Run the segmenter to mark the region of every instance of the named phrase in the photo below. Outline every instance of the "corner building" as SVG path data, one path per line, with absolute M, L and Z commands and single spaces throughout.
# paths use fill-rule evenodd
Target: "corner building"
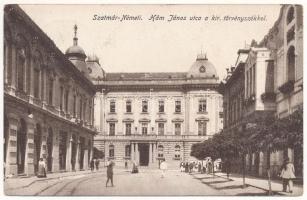
M 169 163 L 169 167 L 174 168 L 179 166 L 180 161 L 196 160 L 190 156 L 191 147 L 193 143 L 204 141 L 222 129 L 223 119 L 222 95 L 217 92 L 218 83 L 218 79 L 215 68 L 204 54 L 200 54 L 188 72 L 174 73 L 106 73 L 102 72 L 92 79 L 97 87 L 98 91 L 95 98 L 95 125 L 99 133 L 95 138 L 95 146 L 105 152 L 105 158 L 114 160 L 118 166 L 124 166 L 126 161 L 128 166 L 133 162 L 137 162 L 140 166 L 159 167 L 160 159 L 165 159 Z
M 96 132 L 93 125 L 93 100 L 95 93 L 95 88 L 90 79 L 90 74 L 86 68 L 79 68 L 85 65 L 85 53 L 77 44 L 77 39 L 75 31 L 74 45 L 68 49 L 65 56 L 53 42 L 31 19 L 18 5 L 7 5 L 4 9 L 4 135 L 4 154 L 5 176 L 32 176 L 38 171 L 38 158 L 44 158 L 47 164 L 47 172 L 53 172 L 83 170 L 88 169 L 90 160 L 92 156 L 93 139 Z M 79 63 L 73 63 L 76 59 Z

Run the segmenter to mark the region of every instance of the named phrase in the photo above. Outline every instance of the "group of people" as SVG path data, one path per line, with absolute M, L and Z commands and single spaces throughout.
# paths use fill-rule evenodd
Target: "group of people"
M 181 162 L 180 165 L 180 170 L 181 172 L 190 173 L 196 172 L 203 173 L 211 173 L 213 170 L 213 165 L 211 161 L 209 161 L 203 164 L 203 163 L 199 161 L 199 162 L 194 161 L 192 162 Z
M 100 170 L 99 169 L 100 160 L 96 158 L 93 158 L 90 163 L 91 172 L 92 170 L 93 172 L 96 166 L 96 171 Z

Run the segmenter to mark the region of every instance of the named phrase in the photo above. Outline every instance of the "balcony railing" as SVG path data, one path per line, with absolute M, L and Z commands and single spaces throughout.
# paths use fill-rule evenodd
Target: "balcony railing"
M 270 102 L 274 102 L 276 99 L 276 94 L 273 92 L 265 92 L 267 93 L 263 93 L 261 96 L 262 101 L 264 102 L 269 101 Z
M 18 97 L 23 100 L 28 102 L 29 100 L 29 96 L 23 91 L 16 91 L 16 93 L 15 93 L 17 97 Z
M 288 94 L 294 90 L 294 81 L 291 80 L 287 82 L 282 85 L 278 88 L 280 91 L 281 92 L 284 94 Z
M 152 135 L 154 134 L 146 135 L 137 134 L 133 134 L 131 135 L 111 135 L 113 136 L 107 135 L 101 135 L 97 136 L 97 139 L 114 140 L 141 140 L 150 141 L 155 140 L 153 141 L 162 140 L 192 140 L 201 141 L 209 139 L 209 138 L 213 136 L 209 135 L 204 136 L 192 135 Z

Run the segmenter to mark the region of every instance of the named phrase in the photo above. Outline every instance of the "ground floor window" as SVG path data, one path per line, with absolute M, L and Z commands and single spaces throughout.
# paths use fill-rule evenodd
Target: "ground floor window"
M 164 123 L 158 123 L 158 135 L 164 135 Z
M 180 147 L 181 146 L 177 145 L 175 147 L 175 159 L 180 159 Z
M 109 156 L 110 158 L 114 158 L 114 153 L 115 149 L 114 151 L 114 145 L 109 145 Z
M 202 136 L 206 135 L 207 130 L 205 129 L 207 129 L 206 122 L 204 121 L 199 121 L 198 124 L 198 135 Z
M 110 136 L 114 136 L 115 134 L 115 123 L 109 123 L 109 134 Z
M 131 155 L 131 146 L 130 145 L 126 145 L 125 148 L 125 157 L 130 157 Z
M 158 148 L 158 158 L 163 158 L 164 154 L 163 156 L 164 147 L 161 145 L 159 145 Z

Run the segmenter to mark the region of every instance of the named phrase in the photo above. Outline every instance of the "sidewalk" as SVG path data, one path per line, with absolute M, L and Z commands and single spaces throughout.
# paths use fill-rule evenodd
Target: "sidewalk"
M 104 168 L 100 168 L 97 172 L 96 170 L 92 172 L 89 170 L 79 171 L 67 172 L 49 173 L 46 178 L 39 178 L 35 176 L 26 177 L 22 177 L 6 178 L 4 182 L 4 187 L 6 190 L 22 188 L 31 186 L 34 183 L 40 181 L 44 181 L 54 179 L 58 179 L 66 177 L 73 176 L 88 174 L 97 173 L 105 171 L 105 169 Z
M 293 193 L 286 192 L 282 192 L 282 181 L 276 180 L 271 180 L 271 186 L 273 193 L 281 195 L 294 196 L 299 196 L 303 194 L 303 185 L 294 184 L 293 191 Z M 268 179 L 261 178 L 249 176 L 247 175 L 245 179 L 245 183 L 248 185 L 258 188 L 263 189 L 267 191 L 269 191 Z M 242 184 L 243 183 L 243 179 L 241 174 L 230 174 L 229 177 L 229 179 Z M 224 173 L 218 172 L 214 175 L 227 179 L 227 175 Z

